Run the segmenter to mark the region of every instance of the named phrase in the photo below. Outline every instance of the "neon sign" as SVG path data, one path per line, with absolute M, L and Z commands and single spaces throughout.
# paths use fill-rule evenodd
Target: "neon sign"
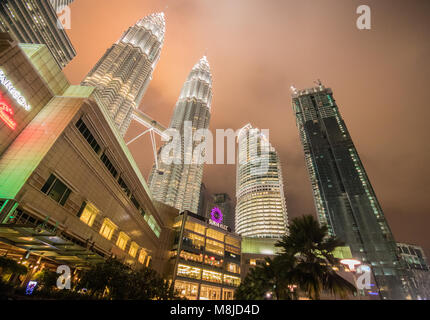
M 223 215 L 221 211 L 218 207 L 214 207 L 211 211 L 211 216 L 209 220 L 208 218 L 208 223 L 211 225 L 215 226 L 224 230 L 229 231 L 229 227 L 226 225 L 222 224 L 223 219 Z
M 19 91 L 15 88 L 11 82 L 6 76 L 2 69 L 0 69 L 0 83 L 7 89 L 9 93 L 16 101 L 16 102 L 26 110 L 29 111 L 31 110 L 31 106 L 28 104 L 26 100 Z
M 223 215 L 221 211 L 218 207 L 214 207 L 211 211 L 211 220 L 217 223 L 222 223 L 223 219 Z
M 0 103 L 0 118 L 7 126 L 13 130 L 15 130 L 17 124 L 13 119 L 14 112 L 13 111 L 10 107 L 5 104 L 1 102 Z

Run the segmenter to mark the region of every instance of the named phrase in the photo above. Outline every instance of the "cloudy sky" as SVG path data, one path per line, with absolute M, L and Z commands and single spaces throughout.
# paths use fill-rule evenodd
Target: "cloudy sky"
M 208 57 L 214 78 L 211 129 L 237 129 L 250 122 L 253 126 L 270 130 L 270 141 L 279 153 L 282 163 L 289 217 L 315 213 L 309 182 L 291 104 L 290 87 L 304 88 L 312 86 L 314 80 L 319 79 L 334 91 L 334 95 L 397 241 L 415 243 L 423 246 L 430 257 L 430 166 L 429 127 L 430 105 L 428 96 L 430 80 L 430 18 L 430 1 L 373 0 L 163 0 L 77 0 L 71 5 L 72 27 L 68 32 L 78 56 L 64 69 L 72 84 L 78 84 L 103 54 L 121 35 L 128 27 L 147 14 L 164 11 L 166 15 L 166 35 L 161 57 L 140 109 L 162 123 L 168 125 L 182 85 L 192 67 L 205 53 Z M 235 199 L 235 165 L 205 165 L 204 181 L 210 192 L 227 192 Z M 144 137 L 129 146 L 146 178 L 154 161 L 149 137 Z M 357 30 L 357 7 L 363 4 L 369 5 L 372 13 L 372 30 Z M 144 129 L 134 123 L 126 136 L 126 142 Z

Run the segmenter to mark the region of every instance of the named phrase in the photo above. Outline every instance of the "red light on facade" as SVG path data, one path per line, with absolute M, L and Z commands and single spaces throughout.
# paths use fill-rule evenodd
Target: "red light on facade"
M 210 260 L 214 261 L 215 259 L 215 257 L 210 257 Z
M 14 112 L 13 112 L 12 108 L 1 102 L 0 103 L 0 118 L 7 126 L 13 130 L 16 128 L 17 124 L 13 119 Z

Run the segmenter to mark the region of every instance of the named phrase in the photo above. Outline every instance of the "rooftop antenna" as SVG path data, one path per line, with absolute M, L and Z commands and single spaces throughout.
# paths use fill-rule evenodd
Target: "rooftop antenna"
M 322 86 L 321 80 L 319 79 L 318 79 L 315 81 L 313 82 L 319 86 Z

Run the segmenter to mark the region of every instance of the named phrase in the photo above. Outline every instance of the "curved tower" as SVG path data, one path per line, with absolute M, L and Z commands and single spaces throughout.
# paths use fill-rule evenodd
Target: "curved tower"
M 192 148 L 184 148 L 184 139 L 187 130 L 194 134 L 197 129 L 207 129 L 209 125 L 212 94 L 212 77 L 209 64 L 205 55 L 192 69 L 183 86 L 170 123 L 170 128 L 178 130 L 181 135 L 181 164 L 169 164 L 163 163 L 160 155 L 165 145 L 161 149 L 158 157 L 159 169 L 154 164 L 149 179 L 149 186 L 155 200 L 159 201 L 176 208 L 181 211 L 188 210 L 197 214 L 198 208 L 200 191 L 203 173 L 203 164 L 188 164 L 183 160 L 192 158 L 192 151 L 198 143 L 193 141 Z M 185 144 L 189 144 L 186 140 Z
M 240 130 L 238 137 L 238 156 L 236 184 L 236 196 L 237 200 L 236 209 L 236 232 L 243 236 L 257 238 L 280 238 L 287 232 L 288 222 L 281 166 L 277 152 L 270 144 L 265 136 L 248 124 Z M 263 143 L 267 146 L 266 161 L 262 160 L 265 157 L 264 152 L 259 152 L 264 148 Z
M 89 73 L 81 85 L 96 86 L 96 93 L 111 115 L 121 135 L 125 135 L 131 121 L 133 112 L 138 107 L 147 88 L 152 78 L 152 74 L 159 59 L 164 40 L 165 26 L 164 13 L 156 13 L 147 16 L 137 22 L 134 26 L 130 27 L 114 45 L 108 49 L 104 55 Z

